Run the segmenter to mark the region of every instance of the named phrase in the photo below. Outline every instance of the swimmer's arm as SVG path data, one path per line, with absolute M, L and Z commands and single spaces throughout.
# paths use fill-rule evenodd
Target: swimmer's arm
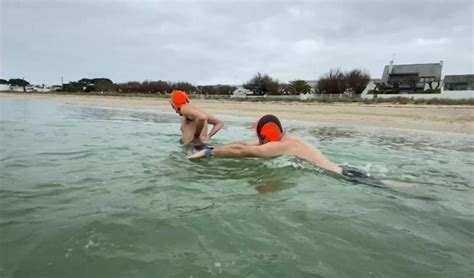
M 262 145 L 257 141 L 241 141 L 233 143 L 235 144 L 239 144 L 249 146 L 257 146 Z
M 276 156 L 285 155 L 285 146 L 280 143 L 275 143 L 271 142 L 263 145 L 255 146 L 239 144 L 233 144 L 225 145 L 218 147 L 214 148 L 211 152 L 211 156 L 222 157 L 242 158 L 244 157 L 267 158 L 278 157 Z M 187 158 L 191 159 L 196 159 L 205 157 L 205 149 L 192 155 Z
M 312 146 L 306 145 L 310 147 L 303 149 L 300 147 L 296 148 L 292 148 L 289 150 L 289 154 L 310 162 L 315 165 L 321 168 L 341 174 L 343 170 L 337 165 L 328 160 L 318 149 Z
M 216 134 L 218 132 L 224 127 L 224 122 L 219 119 L 211 115 L 209 115 L 208 118 L 208 123 L 213 125 L 213 127 L 209 133 L 208 136 L 210 138 Z

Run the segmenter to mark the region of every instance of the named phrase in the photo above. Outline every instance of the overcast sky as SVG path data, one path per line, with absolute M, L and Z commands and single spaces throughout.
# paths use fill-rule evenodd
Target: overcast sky
M 444 62 L 443 75 L 473 73 L 473 22 L 474 6 L 472 1 L 453 0 L 445 1 L 412 0 L 382 1 L 369 0 L 321 1 L 145 1 L 131 0 L 127 1 L 79 0 L 62 1 L 44 0 L 0 0 L 1 18 L 0 78 L 24 78 L 33 83 L 60 84 L 62 75 L 65 82 L 87 77 L 107 77 L 116 82 L 152 80 L 189 81 L 195 84 L 241 84 L 258 72 L 266 73 L 282 82 L 297 79 L 315 80 L 332 68 L 350 69 L 355 68 L 365 69 L 374 78 L 380 78 L 384 67 L 395 53 L 395 64 Z

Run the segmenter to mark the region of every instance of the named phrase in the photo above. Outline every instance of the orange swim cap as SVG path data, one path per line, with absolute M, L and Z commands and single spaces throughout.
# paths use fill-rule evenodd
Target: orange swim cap
M 257 127 L 256 129 L 260 144 L 262 144 L 273 141 L 279 141 L 283 135 L 283 130 L 281 124 L 279 120 L 276 116 L 268 114 L 261 117 L 257 122 Z
M 172 94 L 171 95 L 171 102 L 179 111 L 183 104 L 189 103 L 189 99 L 187 95 L 184 91 L 178 90 L 173 90 Z

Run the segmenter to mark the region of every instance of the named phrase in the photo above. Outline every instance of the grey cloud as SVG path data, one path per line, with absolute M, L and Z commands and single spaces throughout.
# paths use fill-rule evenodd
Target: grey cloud
M 374 77 L 379 77 L 385 63 L 396 53 L 396 62 L 409 63 L 445 61 L 444 73 L 472 73 L 472 20 L 473 4 L 468 1 L 306 1 L 299 2 L 245 1 L 180 1 L 176 2 L 166 1 L 31 1 L 3 1 L 1 9 L 1 78 L 22 76 L 37 83 L 57 83 L 61 75 L 67 80 L 76 80 L 83 77 L 105 76 L 119 82 L 131 80 L 185 80 L 197 83 L 242 83 L 258 71 L 267 73 L 283 81 L 299 78 L 313 79 L 334 67 L 367 69 Z

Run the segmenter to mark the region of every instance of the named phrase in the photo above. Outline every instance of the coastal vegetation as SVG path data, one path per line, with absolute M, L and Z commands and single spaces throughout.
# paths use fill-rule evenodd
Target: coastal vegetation
M 27 81 L 23 79 L 17 78 L 13 78 L 15 79 L 10 79 L 8 80 L 4 79 L 0 79 L 0 84 L 10 85 L 13 86 L 24 87 L 29 85 L 31 84 Z
M 243 85 L 244 88 L 251 91 L 255 94 L 257 95 L 276 94 L 279 92 L 279 81 L 274 79 L 269 76 L 270 75 L 258 73 L 253 77 L 248 81 L 248 82 Z
M 354 69 L 350 71 L 345 72 L 338 69 L 331 69 L 330 71 L 321 77 L 318 81 L 318 91 L 323 94 L 341 94 L 348 90 L 352 91 L 356 95 L 360 95 L 370 81 L 370 75 L 367 73 L 359 69 Z
M 311 87 L 305 80 L 293 80 L 295 81 L 290 81 L 290 85 L 289 83 L 290 88 L 290 92 L 293 94 L 310 93 L 312 88 Z
M 331 71 L 323 76 L 318 80 L 313 80 L 311 86 L 307 81 L 300 79 L 293 80 L 287 83 L 283 83 L 267 74 L 257 73 L 241 86 L 246 89 L 252 94 L 257 96 L 270 95 L 287 95 L 307 93 L 332 94 L 339 94 L 344 92 L 349 89 L 357 95 L 361 93 L 370 80 L 370 76 L 361 70 L 357 69 L 345 72 L 338 69 Z M 60 86 L 58 91 L 76 93 L 81 92 L 90 93 L 99 92 L 103 93 L 144 94 L 168 94 L 177 89 L 186 91 L 192 94 L 215 95 L 231 95 L 237 88 L 237 86 L 224 84 L 210 85 L 193 85 L 192 83 L 184 81 L 175 82 L 159 80 L 155 81 L 146 80 L 144 81 L 132 81 L 121 83 L 115 83 L 111 80 L 107 78 L 83 78 L 78 80 L 65 83 Z M 14 86 L 26 86 L 30 84 L 22 79 L 11 79 L 8 81 L 4 80 L 0 80 L 1 84 L 8 84 Z
M 383 82 L 376 82 L 373 90 L 368 92 L 375 97 L 368 99 L 359 97 L 370 81 L 370 75 L 359 69 L 345 71 L 338 69 L 332 69 L 310 85 L 308 81 L 300 79 L 293 80 L 287 83 L 281 83 L 267 74 L 257 73 L 241 86 L 252 94 L 246 98 L 234 98 L 230 97 L 237 88 L 236 86 L 226 85 L 194 85 L 186 81 L 175 82 L 159 80 L 155 81 L 132 81 L 118 84 L 107 78 L 84 78 L 58 86 L 57 94 L 74 94 L 119 96 L 166 97 L 174 90 L 183 90 L 191 94 L 210 99 L 226 99 L 234 101 L 245 101 L 249 102 L 268 101 L 302 102 L 309 103 L 313 102 L 320 103 L 353 103 L 376 104 L 388 103 L 401 104 L 426 104 L 449 105 L 474 105 L 474 99 L 412 99 L 409 94 L 400 94 L 390 98 L 378 98 L 378 94 L 397 94 L 397 88 L 392 86 L 387 87 Z M 27 80 L 17 78 L 7 80 L 0 78 L 0 84 L 23 87 L 31 85 Z M 438 94 L 442 91 L 439 87 L 425 89 L 424 94 Z M 315 93 L 310 98 L 300 99 L 299 94 Z

